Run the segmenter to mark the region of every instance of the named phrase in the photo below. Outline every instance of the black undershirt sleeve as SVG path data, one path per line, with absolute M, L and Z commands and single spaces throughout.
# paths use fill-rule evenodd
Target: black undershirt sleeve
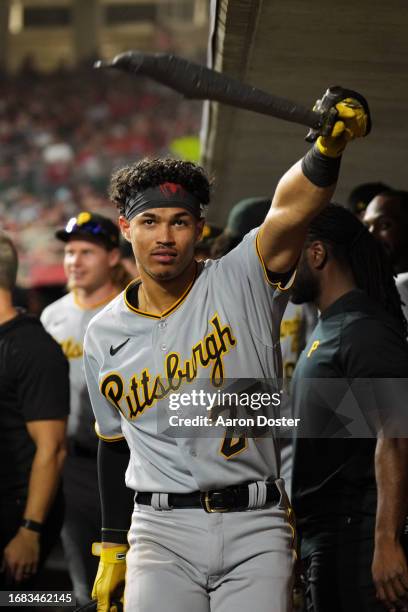
M 281 287 L 285 288 L 288 282 L 290 281 L 297 266 L 297 262 L 296 265 L 291 268 L 288 272 L 282 273 L 278 273 L 270 271 L 267 268 L 267 273 L 268 279 L 271 283 L 276 284 L 280 283 Z
M 127 543 L 127 533 L 130 527 L 133 508 L 134 491 L 126 487 L 125 480 L 125 473 L 129 462 L 130 452 L 126 440 L 122 440 L 114 442 L 107 442 L 100 439 L 98 449 L 98 473 L 102 515 L 102 541 L 121 543 Z

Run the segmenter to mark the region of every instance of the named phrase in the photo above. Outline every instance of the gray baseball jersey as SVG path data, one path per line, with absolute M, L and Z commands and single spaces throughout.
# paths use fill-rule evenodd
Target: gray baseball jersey
M 83 342 L 87 326 L 94 315 L 102 309 L 111 298 L 102 302 L 91 309 L 85 309 L 78 304 L 75 298 L 75 294 L 71 292 L 56 301 L 45 308 L 41 316 L 41 322 L 50 335 L 59 343 L 70 364 L 70 389 L 71 397 L 70 402 L 71 410 L 68 423 L 68 436 L 73 439 L 85 449 L 93 450 L 97 447 L 94 428 L 95 421 L 86 384 L 83 366 Z
M 281 408 L 281 414 L 289 418 L 292 414 L 290 399 L 289 395 L 290 381 L 300 353 L 305 343 L 305 328 L 304 311 L 303 306 L 294 304 L 289 302 L 283 316 L 280 331 L 280 336 L 283 370 L 283 379 L 285 392 L 282 397 Z M 280 441 L 281 459 L 281 475 L 285 482 L 286 491 L 290 491 L 291 484 L 292 464 L 292 429 L 288 428 L 284 431 L 287 437 L 283 437 Z
M 303 307 L 289 302 L 283 315 L 280 331 L 280 337 L 284 379 L 291 379 L 298 358 L 304 344 L 304 334 Z
M 238 247 L 219 260 L 206 262 L 200 273 L 177 302 L 160 316 L 140 311 L 127 300 L 132 285 L 95 316 L 88 328 L 85 339 L 85 373 L 96 420 L 97 433 L 102 439 L 113 440 L 125 437 L 130 448 L 131 456 L 126 475 L 126 485 L 138 491 L 175 492 L 205 491 L 249 481 L 257 481 L 279 476 L 279 445 L 273 435 L 247 439 L 242 446 L 232 440 L 230 445 L 221 439 L 195 436 L 187 437 L 172 437 L 157 430 L 158 416 L 168 405 L 175 378 L 186 392 L 194 383 L 205 379 L 217 389 L 228 379 L 275 379 L 282 374 L 279 338 L 280 322 L 288 300 L 288 292 L 279 285 L 270 282 L 259 253 L 256 229 L 249 233 Z

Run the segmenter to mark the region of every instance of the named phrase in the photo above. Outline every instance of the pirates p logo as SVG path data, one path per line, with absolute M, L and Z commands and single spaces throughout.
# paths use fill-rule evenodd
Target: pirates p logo
M 320 341 L 319 340 L 315 340 L 312 344 L 310 349 L 309 350 L 307 354 L 307 358 L 310 358 L 312 354 L 318 347 L 320 345 Z

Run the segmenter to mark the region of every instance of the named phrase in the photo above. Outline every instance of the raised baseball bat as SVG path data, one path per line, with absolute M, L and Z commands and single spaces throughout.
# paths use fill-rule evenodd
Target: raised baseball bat
M 96 68 L 112 67 L 151 78 L 191 99 L 203 99 L 215 101 L 239 108 L 275 117 L 311 128 L 306 140 L 313 141 L 320 135 L 330 135 L 337 116 L 336 103 L 346 97 L 354 97 L 365 102 L 364 98 L 355 92 L 338 87 L 328 89 L 322 99 L 316 103 L 315 110 L 311 110 L 302 105 L 289 100 L 263 91 L 224 74 L 174 55 L 159 53 L 151 54 L 138 51 L 128 51 L 115 57 L 112 62 L 97 61 L 95 65 Z

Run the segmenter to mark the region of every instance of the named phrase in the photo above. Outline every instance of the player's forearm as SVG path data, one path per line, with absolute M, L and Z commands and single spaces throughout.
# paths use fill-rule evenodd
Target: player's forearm
M 28 494 L 24 517 L 37 522 L 43 523 L 47 516 L 48 512 L 56 493 L 60 481 L 62 469 L 66 453 L 64 443 L 49 447 L 44 448 L 39 446 L 36 451 L 31 468 L 28 491 Z
M 260 249 L 265 263 L 268 269 L 275 272 L 288 272 L 296 263 L 304 243 L 308 226 L 311 220 L 315 216 L 329 203 L 335 188 L 335 180 L 329 187 L 320 187 L 309 180 L 303 173 L 301 160 L 282 177 L 276 189 L 270 210 L 263 225 L 259 240 Z
M 338 173 L 328 170 L 327 180 L 329 184 L 323 186 L 319 184 L 319 180 L 311 173 L 305 173 L 304 160 L 309 154 L 292 166 L 283 176 L 280 180 L 276 189 L 272 203 L 271 208 L 272 213 L 285 211 L 286 222 L 294 227 L 297 225 L 307 225 L 313 217 L 317 215 L 324 206 L 328 204 L 334 192 L 336 185 Z M 340 161 L 322 157 L 323 163 L 326 163 L 329 167 L 334 163 L 338 165 Z
M 388 539 L 397 540 L 400 536 L 408 509 L 408 439 L 378 439 L 375 456 L 375 470 L 378 496 L 375 535 L 376 542 Z
M 102 530 L 101 537 L 104 547 L 114 546 L 127 543 L 127 533 L 130 526 L 133 507 L 134 491 L 126 487 L 125 480 L 125 473 L 129 462 L 130 452 L 125 440 L 117 442 L 107 442 L 100 440 L 98 450 L 98 473 L 102 514 Z

